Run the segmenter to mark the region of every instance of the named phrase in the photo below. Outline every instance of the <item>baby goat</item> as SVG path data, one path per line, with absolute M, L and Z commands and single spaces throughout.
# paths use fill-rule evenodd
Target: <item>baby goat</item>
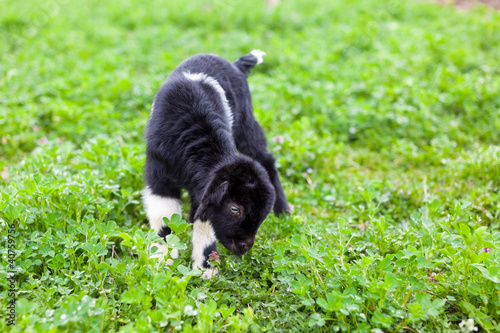
M 254 66 L 262 61 L 263 52 L 255 50 L 232 63 L 217 55 L 205 54 L 196 55 L 184 61 L 171 73 L 154 98 L 146 134 L 147 143 L 145 173 L 146 187 L 143 193 L 143 200 L 150 226 L 163 238 L 171 232 L 163 221 L 163 217 L 171 218 L 174 213 L 181 214 L 181 189 L 188 189 L 191 203 L 189 219 L 193 224 L 193 267 L 204 269 L 209 268 L 208 257 L 216 248 L 216 239 L 235 255 L 243 255 L 252 248 L 258 228 L 273 208 L 275 214 L 288 213 L 290 209 L 285 197 L 273 157 L 267 149 L 267 143 L 262 128 L 254 118 L 251 97 L 246 75 Z M 165 244 L 155 244 L 161 253 L 166 250 Z M 202 277 L 211 278 L 213 270 L 207 270 Z M 172 257 L 177 257 L 178 253 L 171 253 Z

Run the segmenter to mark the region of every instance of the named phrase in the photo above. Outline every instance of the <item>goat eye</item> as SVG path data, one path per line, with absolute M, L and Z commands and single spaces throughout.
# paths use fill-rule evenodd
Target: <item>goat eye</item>
M 232 204 L 230 208 L 232 213 L 236 215 L 239 215 L 240 213 L 240 209 L 237 207 L 233 205 Z

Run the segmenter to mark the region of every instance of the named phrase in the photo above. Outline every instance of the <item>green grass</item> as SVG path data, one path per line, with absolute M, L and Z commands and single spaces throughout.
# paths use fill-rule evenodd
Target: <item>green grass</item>
M 25 332 L 173 331 L 284 332 L 460 332 L 459 322 L 472 318 L 484 332 L 500 331 L 500 67 L 500 14 L 483 7 L 466 12 L 419 1 L 283 1 L 275 9 L 267 9 L 262 1 L 82 1 L 1 1 L 0 21 L 0 178 L 1 270 L 0 331 Z M 188 56 L 203 52 L 217 53 L 233 60 L 257 47 L 269 55 L 250 77 L 256 116 L 266 131 L 271 151 L 275 154 L 286 194 L 296 213 L 287 219 L 269 216 L 260 230 L 253 251 L 238 259 L 220 246 L 220 272 L 213 280 L 201 280 L 190 268 L 190 229 L 178 221 L 175 247 L 186 248 L 169 271 L 148 257 L 148 246 L 158 238 L 148 228 L 140 197 L 145 147 L 143 135 L 152 98 L 170 70 Z M 15 228 L 17 283 L 16 326 L 7 327 L 8 298 L 8 224 Z

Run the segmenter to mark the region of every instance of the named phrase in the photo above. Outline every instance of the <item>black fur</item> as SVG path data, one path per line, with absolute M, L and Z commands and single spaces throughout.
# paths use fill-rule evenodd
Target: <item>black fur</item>
M 210 221 L 218 240 L 235 255 L 245 254 L 252 246 L 259 226 L 273 208 L 276 214 L 288 213 L 289 209 L 271 153 L 267 149 L 267 142 L 261 127 L 254 118 L 250 92 L 245 74 L 257 63 L 257 58 L 251 54 L 244 56 L 232 63 L 217 55 L 200 54 L 185 60 L 172 72 L 156 94 L 146 133 L 147 145 L 145 175 L 147 185 L 155 195 L 180 199 L 181 189 L 188 189 L 191 201 L 190 220 Z M 211 85 L 201 81 L 193 81 L 185 78 L 186 71 L 193 74 L 202 73 L 215 79 L 225 92 L 233 116 L 232 127 L 224 109 L 220 94 Z M 231 204 L 241 208 L 241 216 L 236 216 L 231 210 Z M 168 232 L 168 228 L 162 228 L 159 233 L 164 238 Z M 211 247 L 205 250 L 205 256 L 217 249 Z
M 212 244 L 206 247 L 203 252 L 204 258 L 208 258 L 211 253 L 215 251 L 217 251 L 216 243 L 212 243 Z M 210 266 L 208 260 L 204 260 L 206 261 L 203 261 L 203 267 L 201 268 L 209 268 Z
M 162 226 L 158 232 L 158 236 L 159 236 L 165 240 L 166 236 L 170 234 L 171 232 L 170 228 L 165 225 L 166 226 Z

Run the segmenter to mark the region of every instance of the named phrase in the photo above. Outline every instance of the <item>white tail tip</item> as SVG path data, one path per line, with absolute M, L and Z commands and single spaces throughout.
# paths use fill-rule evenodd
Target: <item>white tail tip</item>
M 253 55 L 257 58 L 257 64 L 259 64 L 263 62 L 263 56 L 267 55 L 266 54 L 264 51 L 258 50 L 253 50 L 249 53 Z

